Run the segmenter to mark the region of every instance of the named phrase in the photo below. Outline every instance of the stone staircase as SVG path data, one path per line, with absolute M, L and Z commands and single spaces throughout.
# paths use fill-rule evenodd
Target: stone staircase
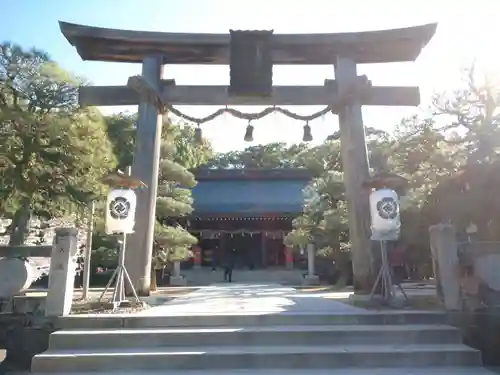
M 489 374 L 487 370 L 481 368 L 481 354 L 462 344 L 460 331 L 446 324 L 444 314 L 429 312 L 372 312 L 361 314 L 289 313 L 262 315 L 149 316 L 145 315 L 125 316 L 108 315 L 92 318 L 75 316 L 61 319 L 57 324 L 61 329 L 51 335 L 48 351 L 33 357 L 32 366 L 33 373 L 131 372 L 164 373 L 179 371 L 191 374 L 212 371 L 221 374 L 250 371 L 265 374 L 288 372 L 323 374 L 379 374 L 397 374 Z

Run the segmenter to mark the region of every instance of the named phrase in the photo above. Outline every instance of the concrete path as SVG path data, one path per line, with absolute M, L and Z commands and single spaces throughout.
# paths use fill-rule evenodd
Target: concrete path
M 243 315 L 259 314 L 306 313 L 353 314 L 368 313 L 363 309 L 354 307 L 335 300 L 326 295 L 287 287 L 277 284 L 264 284 L 260 285 L 248 284 L 233 284 L 223 283 L 204 287 L 168 302 L 163 305 L 154 307 L 140 313 L 142 315 L 148 315 L 161 316 L 165 315 L 234 314 Z

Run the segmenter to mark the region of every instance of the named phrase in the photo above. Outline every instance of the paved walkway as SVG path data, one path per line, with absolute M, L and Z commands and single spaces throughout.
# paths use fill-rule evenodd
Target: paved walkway
M 354 307 L 335 300 L 324 294 L 295 289 L 277 284 L 264 284 L 260 285 L 248 284 L 233 284 L 223 283 L 204 287 L 168 302 L 163 305 L 154 307 L 140 313 L 142 315 L 158 315 L 233 314 L 260 314 L 265 313 L 269 314 L 278 313 L 321 313 L 358 314 L 368 312 L 363 309 Z

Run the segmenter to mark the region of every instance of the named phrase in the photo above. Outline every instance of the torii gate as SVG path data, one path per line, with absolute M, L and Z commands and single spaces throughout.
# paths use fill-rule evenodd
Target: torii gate
M 255 91 L 255 69 L 264 70 L 265 92 L 255 95 L 241 95 L 242 87 L 210 86 L 177 86 L 174 80 L 162 80 L 163 64 L 230 64 L 232 69 L 239 64 L 232 57 L 233 34 L 200 34 L 133 31 L 102 28 L 60 22 L 61 31 L 68 41 L 75 47 L 83 60 L 137 63 L 142 63 L 142 76 L 129 78 L 128 86 L 86 86 L 80 88 L 79 97 L 81 105 L 103 106 L 138 105 L 138 124 L 132 175 L 147 184 L 147 188 L 139 192 L 136 216 L 136 233 L 130 236 L 126 262 L 131 277 L 140 295 L 149 295 L 152 251 L 162 117 L 166 107 L 172 109 L 172 105 L 272 105 L 325 105 L 339 116 L 341 152 L 349 211 L 349 220 L 356 291 L 369 292 L 377 272 L 374 268 L 370 244 L 368 192 L 361 186 L 370 176 L 362 114 L 362 105 L 391 106 L 419 106 L 420 98 L 418 87 L 372 87 L 366 77 L 357 75 L 357 64 L 364 64 L 414 61 L 435 33 L 438 24 L 430 24 L 408 28 L 354 33 L 326 34 L 290 34 L 274 35 L 270 32 L 247 32 L 259 40 L 252 48 L 243 47 L 243 59 L 254 58 L 254 71 L 248 73 L 252 78 L 243 83 Z M 325 80 L 324 86 L 272 86 L 272 64 L 309 65 L 333 65 L 336 80 Z M 263 67 L 258 45 L 262 45 L 270 63 Z M 239 65 L 240 77 L 245 81 L 246 70 Z

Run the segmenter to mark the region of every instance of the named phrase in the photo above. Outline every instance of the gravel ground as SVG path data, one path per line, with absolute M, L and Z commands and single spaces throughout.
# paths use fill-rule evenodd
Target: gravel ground
M 120 307 L 116 309 L 108 308 L 102 306 L 98 306 L 97 300 L 92 302 L 86 301 L 74 301 L 72 307 L 71 315 L 88 314 L 131 314 L 139 312 L 146 310 L 151 307 L 145 303 L 141 305 L 128 307 Z

